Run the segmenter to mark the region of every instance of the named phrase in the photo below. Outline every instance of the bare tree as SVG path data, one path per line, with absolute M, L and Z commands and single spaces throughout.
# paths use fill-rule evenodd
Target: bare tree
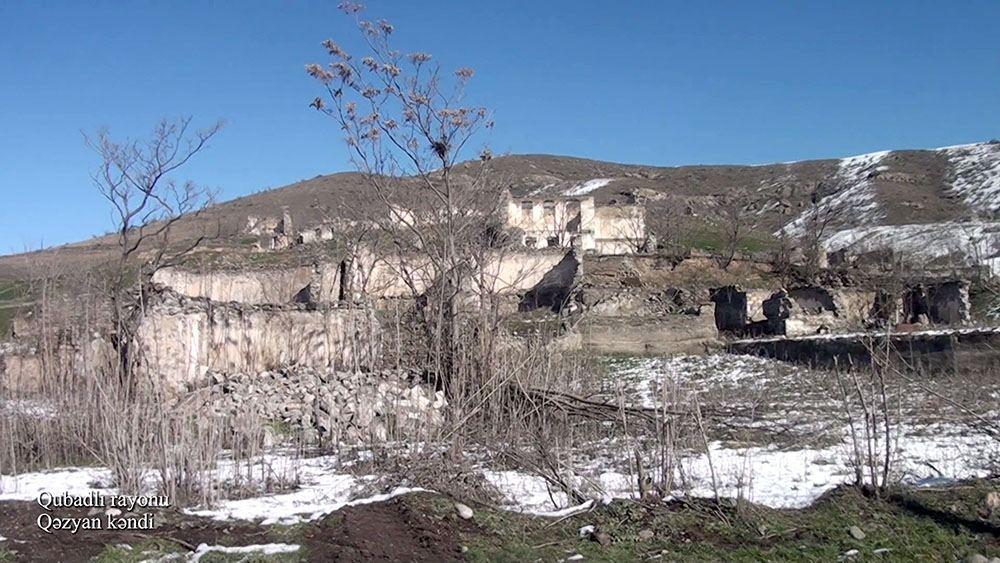
M 749 191 L 743 188 L 737 188 L 720 198 L 715 221 L 720 233 L 722 245 L 721 253 L 717 260 L 720 267 L 726 270 L 730 266 L 739 250 L 744 243 L 747 236 L 755 226 L 756 215 L 751 208 L 752 203 Z
M 651 252 L 655 250 L 656 242 L 655 238 L 649 230 L 646 223 L 646 209 L 640 205 L 630 206 L 619 207 L 620 218 L 614 231 L 618 238 L 623 239 L 628 246 L 629 250 L 638 253 Z
M 127 139 L 120 142 L 114 141 L 106 130 L 101 130 L 93 137 L 85 135 L 86 144 L 101 157 L 101 164 L 91 177 L 95 188 L 112 206 L 119 251 L 119 276 L 124 276 L 125 266 L 136 253 L 145 252 L 148 259 L 144 272 L 149 276 L 157 269 L 175 261 L 198 246 L 206 238 L 201 235 L 180 248 L 172 246 L 170 237 L 172 228 L 183 215 L 197 211 L 209 204 L 215 197 L 211 191 L 190 181 L 178 184 L 171 176 L 201 151 L 222 127 L 221 121 L 204 130 L 189 132 L 191 117 L 172 121 L 166 120 L 159 122 L 148 140 Z
M 326 89 L 326 98 L 317 97 L 311 105 L 335 120 L 344 133 L 354 165 L 364 175 L 376 204 L 369 211 L 369 216 L 391 240 L 403 278 L 413 280 L 413 296 L 422 302 L 421 316 L 428 343 L 427 362 L 452 397 L 460 393 L 467 378 L 458 377 L 460 356 L 468 353 L 458 348 L 464 332 L 460 298 L 483 258 L 499 241 L 491 225 L 505 205 L 504 186 L 490 167 L 491 152 L 487 149 L 480 150 L 478 164 L 458 164 L 469 157 L 477 135 L 493 126 L 485 107 L 465 105 L 465 88 L 475 72 L 463 67 L 447 75 L 427 52 L 403 53 L 390 45 L 394 26 L 384 20 L 373 22 L 360 18 L 360 5 L 345 3 L 340 7 L 355 17 L 368 53 L 358 60 L 330 39 L 323 43 L 332 61 L 327 65 L 309 64 L 305 70 Z
M 838 219 L 843 210 L 841 206 L 823 205 L 818 193 L 814 192 L 811 197 L 811 206 L 806 215 L 808 219 L 805 232 L 802 237 L 803 249 L 805 257 L 806 274 L 810 277 L 815 277 L 818 272 L 824 265 L 823 255 L 825 251 L 823 244 L 824 239 L 828 233 L 830 228 Z
M 221 122 L 201 131 L 190 131 L 191 118 L 159 121 L 148 139 L 113 140 L 105 129 L 92 136 L 85 135 L 86 144 L 100 156 L 101 163 L 92 175 L 93 186 L 110 204 L 115 225 L 118 251 L 107 289 L 118 349 L 126 371 L 132 363 L 128 349 L 134 335 L 134 323 L 138 310 L 134 297 L 158 269 L 176 262 L 204 241 L 205 234 L 183 242 L 172 240 L 172 230 L 182 216 L 199 211 L 213 200 L 213 192 L 190 181 L 179 183 L 172 176 L 203 150 L 222 127 Z

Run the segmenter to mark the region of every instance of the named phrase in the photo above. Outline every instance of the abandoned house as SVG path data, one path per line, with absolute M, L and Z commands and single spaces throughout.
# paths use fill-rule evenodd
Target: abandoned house
M 902 288 L 901 292 L 869 291 L 858 288 L 846 288 L 830 289 L 810 286 L 772 292 L 764 289 L 744 289 L 738 286 L 726 286 L 711 290 L 711 299 L 715 305 L 715 320 L 718 331 L 740 336 L 765 336 L 776 335 L 799 336 L 834 331 L 856 330 L 868 326 L 883 326 L 887 324 L 897 327 L 942 326 L 962 325 L 970 321 L 970 305 L 967 281 L 946 280 L 921 283 Z
M 593 197 L 547 197 L 532 197 L 512 198 L 508 200 L 507 225 L 523 232 L 522 242 L 526 247 L 535 249 L 555 247 L 562 248 L 576 248 L 585 252 L 604 255 L 611 254 L 629 254 L 642 251 L 647 241 L 644 211 L 642 206 L 629 204 L 621 205 L 595 206 Z

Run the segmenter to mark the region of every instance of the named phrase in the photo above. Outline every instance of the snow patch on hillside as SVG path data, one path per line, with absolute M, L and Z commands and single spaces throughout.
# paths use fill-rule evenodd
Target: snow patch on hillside
M 880 221 L 884 215 L 878 203 L 876 189 L 870 178 L 874 172 L 882 170 L 881 162 L 891 151 L 880 151 L 841 159 L 836 177 L 837 190 L 819 201 L 817 205 L 811 207 L 776 233 L 796 237 L 806 234 L 812 225 L 827 221 L 832 218 L 841 220 L 849 218 L 852 222 L 869 223 Z
M 838 231 L 824 241 L 824 248 L 829 252 L 845 250 L 850 254 L 861 254 L 883 250 L 889 250 L 912 259 L 927 261 L 950 257 L 955 264 L 968 266 L 981 265 L 990 267 L 996 275 L 1000 275 L 1000 222 L 942 222 L 942 223 L 863 227 Z
M 1000 211 L 1000 143 L 979 143 L 981 144 L 962 145 L 940 149 L 948 158 L 952 168 L 951 183 L 948 193 L 961 199 L 976 212 L 992 216 Z
M 563 194 L 567 196 L 579 196 L 586 195 L 596 190 L 609 184 L 614 179 L 604 178 L 599 178 L 586 181 L 571 188 Z

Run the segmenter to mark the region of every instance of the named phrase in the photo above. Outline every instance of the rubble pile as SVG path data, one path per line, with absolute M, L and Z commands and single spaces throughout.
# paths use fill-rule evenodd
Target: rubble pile
M 302 431 L 307 441 L 342 442 L 348 443 L 374 439 L 380 440 L 421 437 L 421 433 L 441 425 L 446 401 L 442 392 L 420 383 L 415 374 L 398 371 L 385 371 L 361 373 L 294 367 L 254 374 L 213 374 L 212 407 L 219 416 L 237 416 L 256 415 L 266 420 L 287 425 L 293 431 Z

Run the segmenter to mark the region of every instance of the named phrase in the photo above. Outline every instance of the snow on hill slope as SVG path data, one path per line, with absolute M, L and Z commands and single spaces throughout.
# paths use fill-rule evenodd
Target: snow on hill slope
M 919 151 L 881 151 L 844 158 L 839 161 L 836 174 L 815 191 L 814 202 L 775 233 L 795 237 L 821 231 L 827 251 L 845 250 L 852 255 L 887 249 L 914 260 L 939 261 L 947 257 L 951 263 L 987 265 L 1000 275 L 1000 143 L 994 141 Z
M 943 222 L 939 223 L 863 227 L 838 231 L 824 241 L 824 248 L 829 252 L 844 250 L 851 254 L 860 254 L 887 249 L 912 260 L 928 264 L 935 261 L 947 261 L 951 264 L 968 266 L 981 265 L 989 267 L 995 275 L 1000 276 L 1000 222 Z
M 646 226 L 662 240 L 673 238 L 692 246 L 712 239 L 712 229 L 718 226 L 719 202 L 735 190 L 750 188 L 758 235 L 781 232 L 798 235 L 808 232 L 818 223 L 829 223 L 823 231 L 828 236 L 839 230 L 865 229 L 878 226 L 1000 221 L 1000 141 L 924 150 L 896 150 L 875 152 L 841 159 L 821 159 L 753 166 L 729 165 L 655 166 L 611 163 L 565 156 L 543 155 L 514 155 L 495 157 L 491 162 L 492 171 L 507 184 L 513 197 L 593 196 L 598 206 L 635 201 L 647 207 Z M 297 228 L 306 230 L 346 207 L 356 212 L 380 212 L 362 175 L 348 172 L 316 177 L 224 202 L 179 220 L 172 232 L 178 243 L 209 235 L 220 249 L 244 245 L 248 217 L 276 217 L 287 207 Z M 115 237 L 98 237 L 82 242 L 27 255 L 0 257 L 0 278 L 24 276 L 42 260 L 54 268 L 85 268 L 115 255 Z M 459 166 L 460 176 L 478 169 L 479 163 Z
M 965 203 L 978 212 L 989 215 L 1000 213 L 1000 144 L 991 142 L 947 147 L 938 150 L 946 154 L 952 167 L 953 176 L 948 193 L 954 196 L 962 198 Z
M 885 218 L 877 198 L 877 193 L 872 179 L 873 173 L 885 169 L 879 164 L 891 151 L 881 151 L 841 159 L 835 181 L 841 186 L 839 190 L 818 201 L 782 229 L 785 235 L 796 237 L 804 235 L 815 225 L 833 217 L 849 217 L 860 224 L 873 223 Z
M 904 172 L 913 158 L 899 157 L 890 165 L 888 156 L 925 153 L 946 163 L 947 167 L 939 181 L 938 196 L 945 200 L 959 200 L 966 208 L 966 216 L 950 218 L 961 220 L 997 220 L 1000 212 L 1000 141 L 937 148 L 927 151 L 880 151 L 839 159 L 837 174 L 825 184 L 817 201 L 784 226 L 780 231 L 793 236 L 800 236 L 824 220 L 831 219 L 836 223 L 852 227 L 864 227 L 883 222 L 886 218 L 886 209 L 888 205 L 909 203 L 881 193 L 881 186 L 890 182 L 917 183 L 935 179 L 921 170 Z

